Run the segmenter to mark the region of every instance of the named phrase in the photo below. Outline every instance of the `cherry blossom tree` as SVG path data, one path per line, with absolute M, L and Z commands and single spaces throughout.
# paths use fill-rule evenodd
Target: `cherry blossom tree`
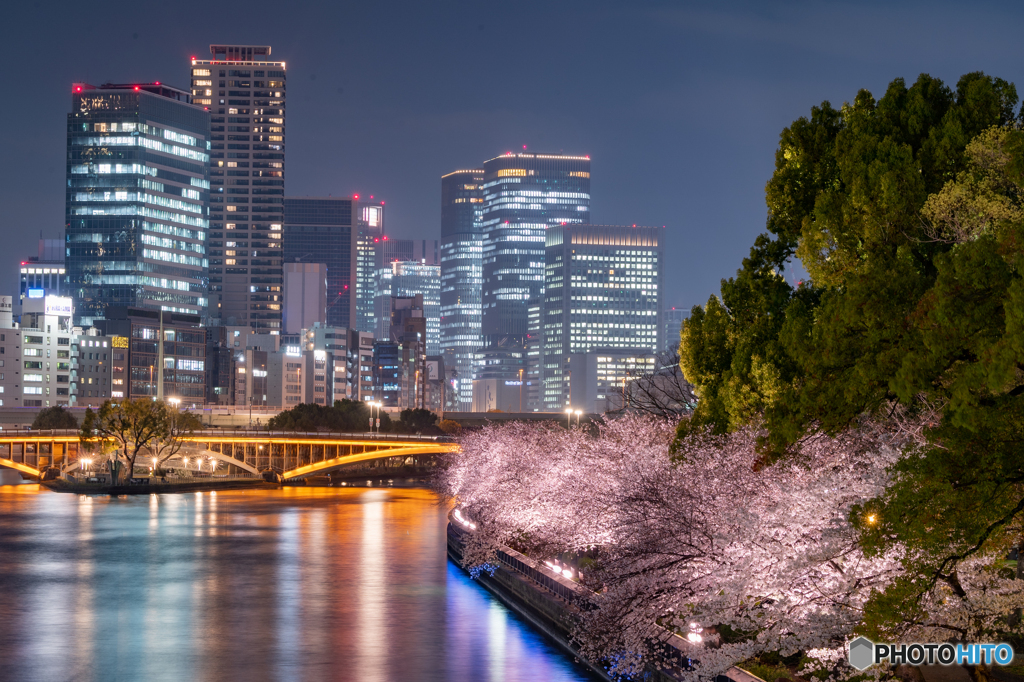
M 765 463 L 756 447 L 761 432 L 752 427 L 724 435 L 695 431 L 672 456 L 669 449 L 675 421 L 634 414 L 601 423 L 596 437 L 585 430 L 516 423 L 489 426 L 462 438 L 462 453 L 440 473 L 437 485 L 478 528 L 467 536 L 464 558 L 467 568 L 495 562 L 494 550 L 507 544 L 540 559 L 564 552 L 589 553 L 597 558 L 582 579 L 598 608 L 583 611 L 576 635 L 586 656 L 615 662 L 618 672 L 630 672 L 650 657 L 657 642 L 701 631 L 689 654 L 698 663 L 686 675 L 706 679 L 747 658 L 765 652 L 807 652 L 815 665 L 841 677 L 853 672 L 843 665 L 845 644 L 863 624 L 866 603 L 895 581 L 915 580 L 908 572 L 914 557 L 896 541 L 869 553 L 861 549 L 861 528 L 878 523 L 871 505 L 891 482 L 891 467 L 919 447 L 912 424 L 894 430 L 866 422 L 832 438 L 817 434 L 794 445 L 792 455 L 776 463 Z M 903 640 L 941 641 L 1004 634 L 1017 628 L 1005 616 L 1024 605 L 1023 583 L 1000 571 L 1005 548 L 996 547 L 959 563 L 959 595 L 945 583 L 937 582 L 913 603 L 895 606 L 888 632 Z

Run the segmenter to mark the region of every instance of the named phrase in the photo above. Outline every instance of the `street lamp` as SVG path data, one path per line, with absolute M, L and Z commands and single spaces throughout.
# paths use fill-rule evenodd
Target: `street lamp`
M 523 370 L 521 367 L 518 371 L 519 377 L 519 412 L 522 413 L 522 401 L 523 379 Z
M 181 398 L 172 397 L 167 399 L 169 403 L 173 405 L 176 409 L 178 408 L 181 402 Z
M 580 422 L 580 417 L 582 413 L 582 410 L 576 410 L 575 413 L 577 417 L 577 426 L 579 426 Z
M 571 407 L 567 408 L 566 407 L 567 421 L 567 427 L 571 429 L 571 417 L 573 413 L 573 411 Z
M 380 417 L 380 412 L 383 405 L 382 401 L 376 401 L 375 405 L 377 409 L 376 431 L 379 435 Z

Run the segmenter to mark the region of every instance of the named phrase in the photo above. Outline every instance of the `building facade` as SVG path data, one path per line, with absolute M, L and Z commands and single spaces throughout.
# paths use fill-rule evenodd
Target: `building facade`
M 95 328 L 91 328 L 83 334 L 74 336 L 71 343 L 72 359 L 72 389 L 71 406 L 99 408 L 106 400 L 118 397 L 124 397 L 124 388 L 127 384 L 127 366 L 125 361 L 128 350 L 127 338 L 100 336 Z M 113 395 L 115 391 L 121 395 Z
M 391 297 L 397 294 L 392 284 L 396 263 L 406 263 L 430 267 L 434 270 L 423 270 L 419 272 L 436 272 L 439 261 L 439 240 L 394 239 L 383 234 L 378 252 L 378 262 L 374 306 L 375 334 L 378 339 L 388 339 L 391 316 Z
M 622 409 L 629 404 L 629 398 L 634 389 L 633 382 L 643 376 L 652 374 L 656 369 L 656 355 L 648 349 L 598 348 L 584 353 L 575 353 L 570 356 L 569 368 L 571 373 L 570 394 L 567 406 L 591 414 L 599 414 Z
M 481 325 L 481 302 L 483 245 L 480 222 L 483 200 L 484 169 L 456 171 L 441 177 L 441 223 L 439 343 L 447 367 L 453 370 L 452 390 L 458 409 L 469 411 L 472 406 L 472 381 L 474 377 L 476 352 L 482 346 Z
M 356 318 L 355 294 L 356 290 L 355 281 L 357 249 L 356 245 L 357 229 L 353 222 L 355 200 L 351 198 L 321 198 L 285 197 L 283 253 L 285 263 L 323 263 L 326 267 L 327 302 L 326 325 L 334 327 L 355 328 Z
M 284 331 L 289 334 L 298 333 L 305 329 L 311 328 L 316 324 L 324 324 L 328 305 L 327 266 L 323 263 L 285 262 L 284 267 L 284 299 Z
M 206 398 L 206 330 L 200 327 L 201 319 L 198 315 L 154 311 L 136 308 L 110 308 L 105 319 L 97 323 L 98 334 L 109 337 L 119 337 L 125 341 L 114 340 L 128 346 L 124 361 L 127 372 L 127 383 L 123 389 L 112 385 L 112 397 L 170 399 L 179 399 L 182 407 L 202 406 Z M 112 360 L 112 365 L 121 366 L 118 360 Z
M 393 297 L 408 297 L 423 296 L 423 315 L 426 321 L 426 351 L 428 355 L 438 355 L 440 346 L 440 269 L 438 265 L 429 265 L 414 261 L 396 261 L 391 264 L 392 275 L 391 288 Z
M 680 308 L 674 307 L 664 309 L 664 323 L 665 327 L 664 338 L 664 351 L 670 353 L 677 353 L 681 342 L 681 331 L 683 322 L 688 316 L 689 311 Z
M 0 406 L 15 407 L 22 405 L 20 362 L 21 352 L 21 330 L 16 328 L 13 319 L 13 296 L 0 296 Z
M 282 235 L 284 219 L 286 62 L 270 60 L 271 46 L 210 45 L 211 59 L 191 59 L 191 91 L 194 102 L 210 110 L 211 136 L 209 279 L 210 313 L 216 324 L 245 326 L 260 332 L 280 332 L 282 327 Z
M 384 202 L 364 201 L 357 205 L 355 283 L 356 291 L 355 298 L 356 314 L 355 329 L 362 332 L 376 333 L 379 314 L 376 309 L 377 283 L 383 260 L 383 248 L 386 238 L 384 234 Z M 358 200 L 358 194 L 354 198 Z
M 590 198 L 590 157 L 584 156 L 509 152 L 484 163 L 483 200 L 480 221 L 482 241 L 482 313 L 481 328 L 483 348 L 478 359 L 478 378 L 518 379 L 519 371 L 525 369 L 525 351 L 528 328 L 529 300 L 543 297 L 545 284 L 545 231 L 554 226 L 589 222 Z
M 30 296 L 37 298 L 47 295 L 61 296 L 65 271 L 65 244 L 63 239 L 39 239 L 38 255 L 22 261 L 20 271 L 20 301 Z
M 25 299 L 21 318 L 21 361 L 18 368 L 21 372 L 22 407 L 36 407 L 67 406 L 71 404 L 72 388 L 72 364 L 71 349 L 74 332 L 72 325 L 73 309 L 72 299 L 68 297 L 47 296 L 43 298 Z
M 663 278 L 665 228 L 625 226 L 566 225 L 548 228 L 546 242 L 546 279 L 543 322 L 544 356 L 542 371 L 543 390 L 542 399 L 544 411 L 558 411 L 570 406 L 570 356 L 597 348 L 655 352 L 662 348 L 664 329 L 661 310 Z
M 91 86 L 76 82 L 72 94 L 72 110 L 67 119 L 66 267 L 68 294 L 76 300 L 75 323 L 85 327 L 104 317 L 107 306 L 130 306 L 175 311 L 203 316 L 207 315 L 208 263 L 206 250 L 210 195 L 210 113 L 202 106 L 191 103 L 189 93 L 158 83 Z

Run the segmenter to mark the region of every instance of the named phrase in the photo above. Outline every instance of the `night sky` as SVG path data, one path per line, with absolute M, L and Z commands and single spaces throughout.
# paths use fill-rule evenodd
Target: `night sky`
M 928 72 L 953 86 L 961 74 L 979 69 L 1021 85 L 1023 6 L 1016 3 L 806 3 L 554 2 L 182 2 L 35 2 L 6 3 L 0 30 L 5 79 L 0 175 L 1 225 L 6 257 L 0 290 L 16 295 L 18 261 L 35 253 L 37 236 L 61 237 L 64 218 L 65 126 L 73 82 L 161 81 L 187 90 L 190 55 L 208 59 L 210 43 L 269 45 L 288 68 L 286 194 L 311 196 L 371 194 L 388 202 L 387 232 L 400 237 L 439 238 L 441 175 L 515 149 L 589 154 L 592 159 L 592 223 L 668 225 L 665 305 L 689 307 L 718 292 L 720 278 L 732 275 L 765 223 L 764 184 L 770 178 L 779 131 L 825 99 L 839 106 L 865 87 L 879 97 L 890 80 Z

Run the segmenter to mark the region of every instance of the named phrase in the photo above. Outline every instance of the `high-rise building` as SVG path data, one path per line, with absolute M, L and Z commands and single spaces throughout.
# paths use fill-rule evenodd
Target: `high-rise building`
M 546 242 L 546 281 L 543 325 L 544 357 L 542 372 L 544 410 L 559 411 L 568 406 L 570 386 L 570 356 L 596 349 L 635 349 L 639 352 L 655 352 L 663 347 L 664 329 L 660 306 L 663 283 L 665 227 L 567 225 L 548 228 Z
M 327 296 L 328 300 L 326 325 L 331 327 L 354 328 L 356 320 L 356 242 L 357 231 L 353 221 L 355 200 L 351 198 L 321 198 L 285 197 L 283 253 L 285 263 L 322 263 L 326 265 Z
M 394 297 L 413 297 L 420 295 L 423 299 L 423 315 L 426 321 L 426 355 L 438 355 L 440 343 L 440 273 L 439 266 L 413 261 L 396 261 L 391 263 L 392 269 L 391 289 Z
M 355 327 L 357 331 L 376 333 L 379 315 L 376 309 L 377 283 L 383 258 L 384 232 L 384 201 L 371 201 L 356 203 L 356 263 L 355 267 L 356 287 L 355 301 L 356 313 Z M 357 194 L 354 199 L 359 199 Z
M 327 267 L 322 263 L 285 262 L 284 267 L 284 287 L 285 291 L 284 314 L 284 332 L 290 334 L 298 334 L 304 329 L 311 329 L 316 324 L 325 324 L 326 311 L 328 303 L 327 282 Z
M 483 246 L 480 223 L 483 201 L 483 169 L 471 170 L 459 170 L 442 176 L 441 186 L 440 325 L 440 347 L 447 367 L 454 369 L 453 389 L 458 409 L 469 411 L 472 405 L 472 381 L 474 376 L 476 351 L 482 346 L 481 317 L 482 260 Z
M 208 283 L 207 238 L 210 180 L 210 114 L 204 106 L 191 103 L 189 93 L 158 83 L 91 85 L 77 82 L 72 89 L 72 111 L 68 114 L 67 140 L 66 251 L 67 294 L 75 298 L 75 324 L 86 326 L 104 317 L 109 306 L 133 306 L 206 316 Z
M 689 311 L 682 308 L 673 307 L 664 310 L 664 322 L 665 326 L 664 345 L 664 350 L 671 353 L 677 353 L 681 340 L 680 335 L 683 322 L 688 315 Z
M 22 302 L 27 297 L 39 298 L 50 295 L 60 296 L 65 275 L 65 245 L 63 239 L 39 239 L 38 256 L 33 256 L 21 262 L 20 275 L 20 298 Z
M 376 251 L 377 263 L 376 292 L 374 306 L 375 334 L 378 339 L 387 339 L 389 336 L 391 297 L 397 295 L 392 286 L 392 279 L 394 275 L 394 264 L 398 262 L 407 262 L 430 266 L 437 266 L 439 262 L 439 240 L 394 239 L 384 235 L 380 238 L 379 247 Z
M 426 345 L 426 322 L 423 295 L 405 297 L 391 296 L 390 328 L 389 339 L 374 342 L 374 358 L 373 369 L 375 397 L 387 407 L 426 408 L 426 388 L 428 379 Z
M 191 80 L 193 101 L 211 110 L 210 283 L 210 317 L 227 326 L 246 326 L 258 332 L 280 333 L 282 325 L 282 231 L 284 219 L 286 63 L 270 60 L 271 46 L 210 45 L 211 59 L 191 59 Z
M 554 226 L 589 222 L 590 194 L 590 157 L 586 156 L 510 152 L 484 163 L 483 201 L 480 221 L 482 240 L 482 323 L 483 349 L 478 357 L 480 378 L 518 379 L 520 370 L 525 368 L 525 350 L 528 331 L 528 301 L 543 296 L 545 283 L 545 231 Z

